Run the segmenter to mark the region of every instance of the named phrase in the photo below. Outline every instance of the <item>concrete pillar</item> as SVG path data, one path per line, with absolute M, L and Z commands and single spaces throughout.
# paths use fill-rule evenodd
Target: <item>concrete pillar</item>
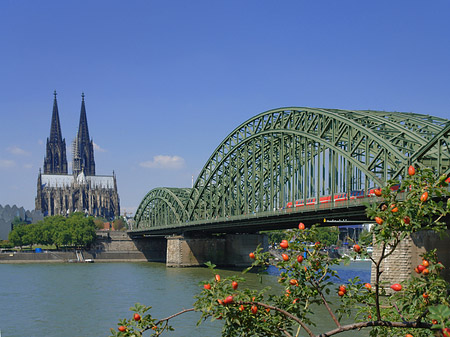
M 400 242 L 395 252 L 386 259 L 384 261 L 381 266 L 382 273 L 381 276 L 381 281 L 386 281 L 390 284 L 400 282 L 410 277 L 411 274 L 416 275 L 413 268 L 422 263 L 422 259 L 420 255 L 436 247 L 439 261 L 447 268 L 443 272 L 444 278 L 450 282 L 450 235 L 443 238 L 431 231 L 423 231 L 415 233 L 410 237 L 406 238 Z M 376 262 L 381 254 L 381 247 L 374 246 L 373 256 Z M 375 269 L 372 263 L 371 283 L 375 283 Z M 450 234 L 448 229 L 447 234 Z
M 167 237 L 167 248 L 166 265 L 170 267 L 179 267 L 202 266 L 209 261 L 219 266 L 247 266 L 251 264 L 248 254 L 256 248 L 260 244 L 267 250 L 267 236 L 258 234 L 236 234 L 232 235 L 228 234 L 223 236 L 193 237 L 177 236 Z

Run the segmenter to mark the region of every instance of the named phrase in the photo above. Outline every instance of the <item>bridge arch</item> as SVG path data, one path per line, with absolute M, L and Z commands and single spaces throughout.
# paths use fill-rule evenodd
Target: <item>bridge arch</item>
M 157 189 L 149 192 L 139 207 L 136 217 L 136 223 L 149 218 L 148 212 L 169 212 L 178 223 L 248 214 L 283 208 L 301 201 L 305 204 L 311 199 L 318 200 L 344 194 L 349 198 L 352 193 L 367 193 L 370 188 L 383 185 L 390 179 L 401 178 L 412 161 L 427 166 L 433 166 L 439 172 L 449 172 L 450 152 L 450 120 L 412 113 L 304 108 L 281 108 L 264 112 L 248 120 L 236 128 L 219 144 L 202 169 L 192 189 L 183 189 L 182 196 Z M 159 207 L 153 200 L 161 200 Z
M 147 228 L 157 226 L 179 223 L 188 217 L 185 213 L 185 207 L 190 194 L 190 188 L 155 188 L 146 194 L 146 195 L 141 202 L 135 214 L 135 229 Z

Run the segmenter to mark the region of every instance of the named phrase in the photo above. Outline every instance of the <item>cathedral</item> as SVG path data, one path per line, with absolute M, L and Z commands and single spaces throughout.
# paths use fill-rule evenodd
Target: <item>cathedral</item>
M 39 170 L 37 186 L 37 194 L 35 202 L 36 210 L 40 210 L 44 215 L 67 215 L 73 212 L 83 212 L 88 215 L 103 217 L 109 220 L 119 216 L 120 209 L 116 178 L 114 171 L 112 176 L 100 175 L 95 175 L 95 166 L 93 141 L 89 136 L 84 97 L 82 93 L 80 118 L 78 132 L 73 144 L 72 174 L 68 174 L 68 167 L 66 153 L 66 143 L 62 136 L 55 90 L 50 132 L 50 136 L 47 140 L 44 160 L 43 171 Z

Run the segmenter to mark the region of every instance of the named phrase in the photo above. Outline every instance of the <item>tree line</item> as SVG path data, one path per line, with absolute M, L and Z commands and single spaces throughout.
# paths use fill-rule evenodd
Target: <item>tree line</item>
M 17 223 L 13 223 L 13 229 L 9 234 L 8 238 L 10 243 L 21 248 L 24 246 L 43 245 L 55 245 L 57 249 L 64 247 L 70 247 L 85 248 L 90 246 L 96 240 L 96 234 L 94 221 L 94 217 L 86 217 L 81 213 L 77 212 L 72 214 L 67 218 L 59 215 L 46 217 L 42 220 L 34 224 Z

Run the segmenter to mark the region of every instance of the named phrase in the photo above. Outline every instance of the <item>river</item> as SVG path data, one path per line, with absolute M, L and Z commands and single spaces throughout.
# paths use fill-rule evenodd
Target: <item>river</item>
M 153 307 L 152 312 L 155 318 L 165 317 L 182 309 L 192 307 L 193 296 L 201 290 L 197 282 L 211 278 L 212 272 L 205 268 L 166 268 L 164 264 L 154 263 L 95 263 L 93 264 L 0 264 L 0 329 L 2 337 L 92 337 L 109 336 L 109 328 L 117 328 L 118 318 L 131 317 L 130 307 L 139 302 Z M 190 336 L 220 336 L 221 321 L 207 322 L 196 328 L 196 323 L 199 317 L 198 313 L 187 313 L 172 320 L 175 331 L 166 335 L 175 337 Z M 348 266 L 338 266 L 342 280 L 359 275 L 364 282 L 370 282 L 370 264 L 365 262 L 355 262 Z M 264 276 L 262 286 L 256 274 L 246 274 L 247 283 L 239 286 L 259 287 L 271 286 L 278 288 L 275 275 Z M 316 332 L 333 328 L 333 323 L 327 319 L 320 319 Z M 238 271 L 220 270 L 219 272 L 223 277 L 240 274 Z M 327 316 L 323 308 L 318 308 L 317 316 Z M 360 332 L 343 334 L 347 336 L 365 336 Z

